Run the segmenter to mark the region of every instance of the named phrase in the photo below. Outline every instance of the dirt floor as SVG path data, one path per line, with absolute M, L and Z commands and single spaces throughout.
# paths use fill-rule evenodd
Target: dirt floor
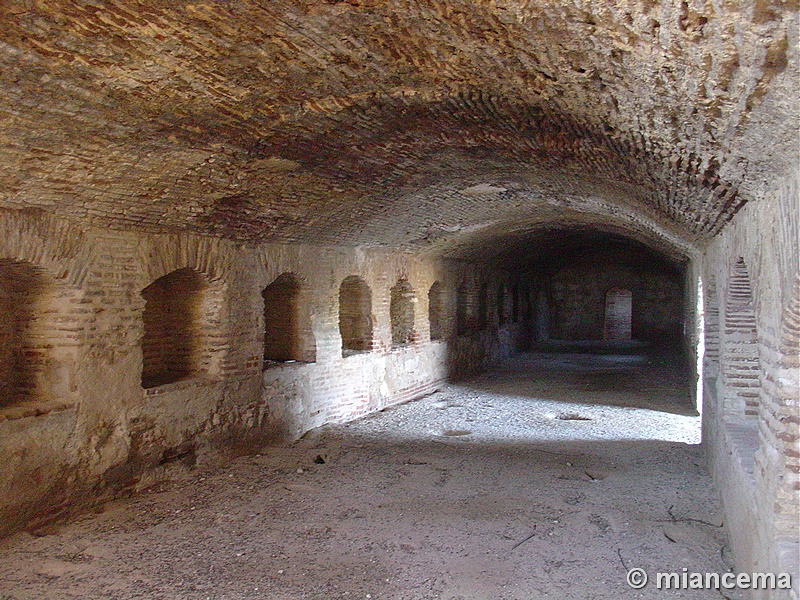
M 468 383 L 445 385 L 438 393 L 347 425 L 321 428 L 290 447 L 264 449 L 261 454 L 238 459 L 223 470 L 198 472 L 189 479 L 133 498 L 110 503 L 98 514 L 86 515 L 43 536 L 21 533 L 0 543 L 0 599 L 352 599 L 577 600 L 639 598 L 739 598 L 735 593 L 708 591 L 633 590 L 625 583 L 628 569 L 639 566 L 654 578 L 656 571 L 725 572 L 732 567 L 717 501 L 699 444 L 699 419 L 689 405 L 688 382 L 672 360 L 639 355 L 524 354 Z

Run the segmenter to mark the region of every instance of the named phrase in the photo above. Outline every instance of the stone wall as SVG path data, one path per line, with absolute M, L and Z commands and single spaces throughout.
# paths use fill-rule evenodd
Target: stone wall
M 181 474 L 199 462 L 210 464 L 231 452 L 240 452 L 274 441 L 292 439 L 321 424 L 345 421 L 433 391 L 451 369 L 462 376 L 510 353 L 519 345 L 520 322 L 456 337 L 455 296 L 458 282 L 489 277 L 475 265 L 424 260 L 399 252 L 293 245 L 256 246 L 189 235 L 152 235 L 80 228 L 43 214 L 2 211 L 0 215 L 0 320 L 3 324 L 0 423 L 0 535 L 28 523 L 42 521 L 125 490 L 135 490 Z M 340 314 L 340 286 L 349 277 L 359 278 L 367 292 L 365 318 L 371 335 L 360 352 L 343 349 L 340 321 L 347 318 L 348 307 Z M 441 340 L 430 341 L 429 292 L 434 285 L 436 324 Z M 392 298 L 403 300 L 392 324 Z M 269 287 L 286 280 L 291 273 L 291 286 Z M 293 314 L 275 316 L 282 306 Z M 285 334 L 289 344 L 275 339 Z

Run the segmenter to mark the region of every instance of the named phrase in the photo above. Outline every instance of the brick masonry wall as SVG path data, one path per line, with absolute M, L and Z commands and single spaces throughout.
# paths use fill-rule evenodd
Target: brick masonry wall
M 644 269 L 634 261 L 629 262 L 622 258 L 589 255 L 579 264 L 562 269 L 552 277 L 547 288 L 550 305 L 550 334 L 553 338 L 582 340 L 603 339 L 604 335 L 606 296 L 610 289 L 626 289 L 632 293 L 632 337 L 636 339 L 675 343 L 682 337 L 683 303 L 682 283 L 680 274 Z
M 759 354 L 757 332 L 751 283 L 744 260 L 740 257 L 734 263 L 727 282 L 727 295 L 724 310 L 725 318 L 723 332 L 725 342 L 723 360 L 723 373 L 725 393 L 723 410 L 728 418 L 754 417 L 758 415 L 760 387 L 759 378 Z
M 317 361 L 313 364 L 288 363 L 274 366 L 264 371 L 263 396 L 281 429 L 277 434 L 291 438 L 324 423 L 345 421 L 430 392 L 447 377 L 463 377 L 505 357 L 522 346 L 523 326 L 521 322 L 458 335 L 456 328 L 456 297 L 459 284 L 473 290 L 482 281 L 489 280 L 496 286 L 499 274 L 475 265 L 453 261 L 427 262 L 402 253 L 358 252 L 331 249 L 326 253 L 317 253 L 317 263 L 285 264 L 303 274 L 311 287 L 308 293 L 315 308 L 313 327 L 318 349 Z M 342 340 L 339 330 L 339 303 L 341 282 L 357 276 L 371 292 L 372 351 L 341 354 Z M 403 293 L 415 310 L 401 312 L 407 321 L 404 327 L 411 342 L 403 344 L 394 343 L 397 327 L 393 327 L 391 306 L 393 294 L 397 299 L 398 281 L 402 282 Z M 438 300 L 438 325 L 443 341 L 430 340 L 429 293 L 432 287 Z M 322 265 L 326 278 L 315 278 L 305 271 L 318 271 Z
M 716 482 L 720 489 L 739 570 L 792 571 L 798 579 L 798 521 L 800 517 L 800 437 L 798 433 L 798 398 L 800 373 L 797 368 L 798 342 L 795 329 L 800 259 L 797 254 L 797 241 L 800 237 L 798 202 L 798 175 L 776 182 L 774 189 L 757 202 L 748 205 L 707 249 L 703 260 L 706 300 L 706 314 L 719 321 L 706 331 L 707 348 L 712 348 L 711 362 L 718 356 L 720 370 L 706 369 L 704 432 Z M 755 345 L 758 370 L 757 385 L 747 387 L 756 394 L 748 396 L 750 419 L 740 412 L 739 418 L 725 409 L 724 398 L 731 393 L 725 377 L 736 367 L 742 340 L 742 327 L 751 330 L 750 319 L 755 321 Z M 752 304 L 742 300 L 742 263 L 746 266 Z M 746 324 L 742 320 L 742 306 L 751 311 Z
M 26 392 L 0 408 L 0 535 L 28 523 L 47 519 L 117 493 L 180 475 L 199 461 L 210 465 L 231 451 L 242 452 L 280 439 L 292 439 L 324 423 L 341 422 L 432 392 L 452 372 L 462 376 L 514 351 L 519 323 L 457 337 L 455 330 L 455 291 L 459 282 L 499 277 L 468 263 L 426 261 L 401 252 L 293 245 L 254 246 L 189 235 L 152 235 L 79 228 L 45 215 L 0 211 L 0 315 L 9 334 L 3 336 L 2 356 L 30 355 L 31 367 L 23 370 L 26 380 L 20 384 L 7 370 L 0 373 L 3 387 Z M 343 357 L 339 321 L 340 283 L 351 276 L 360 277 L 369 295 L 361 305 L 371 306 L 366 315 L 372 334 L 366 351 Z M 294 311 L 297 345 L 305 362 L 264 361 L 265 328 L 273 337 L 279 327 L 293 327 L 291 319 L 277 320 L 266 328 L 266 315 L 279 311 L 282 303 Z M 289 303 L 263 297 L 264 288 L 290 272 L 296 287 Z M 399 318 L 405 344 L 393 343 L 392 290 L 401 280 L 404 305 Z M 141 384 L 146 352 L 155 376 L 175 369 L 174 356 L 187 355 L 179 376 Z M 438 326 L 441 341 L 430 341 L 429 290 L 438 281 Z M 145 314 L 152 308 L 156 315 L 146 331 Z M 184 333 L 176 337 L 179 322 L 185 322 Z
M 522 310 L 516 322 L 510 319 L 512 302 L 508 293 L 502 292 L 503 302 L 498 302 L 501 288 L 508 289 L 515 280 L 512 274 L 493 270 L 485 266 L 477 267 L 458 261 L 448 261 L 446 287 L 458 292 L 450 296 L 449 314 L 453 315 L 451 325 L 445 329 L 449 341 L 447 349 L 447 366 L 449 375 L 454 378 L 466 376 L 527 346 L 530 339 L 530 324 L 527 320 L 531 310 L 525 311 L 526 319 L 521 318 Z M 461 320 L 455 317 L 461 314 Z

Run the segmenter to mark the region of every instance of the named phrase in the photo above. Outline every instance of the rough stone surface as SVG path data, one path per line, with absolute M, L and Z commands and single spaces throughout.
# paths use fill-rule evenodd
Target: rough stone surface
M 495 240 L 513 223 L 523 241 L 553 214 L 560 220 L 584 219 L 639 235 L 656 226 L 683 237 L 686 244 L 712 236 L 777 173 L 786 173 L 796 161 L 795 124 L 785 117 L 797 111 L 797 3 L 627 0 L 619 3 L 484 2 L 253 2 L 198 4 L 120 1 L 108 4 L 18 0 L 3 3 L 0 57 L 2 64 L 2 206 L 35 207 L 96 224 L 163 232 L 184 229 L 249 240 L 434 245 L 472 248 L 470 230 L 494 226 Z

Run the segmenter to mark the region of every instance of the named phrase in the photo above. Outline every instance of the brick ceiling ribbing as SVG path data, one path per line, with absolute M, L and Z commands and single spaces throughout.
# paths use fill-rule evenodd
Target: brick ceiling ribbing
M 7 0 L 0 4 L 0 207 L 37 208 L 98 225 L 162 231 L 187 230 L 246 240 L 395 245 L 442 242 L 453 253 L 476 231 L 493 231 L 481 244 L 500 238 L 510 223 L 524 244 L 525 233 L 562 216 L 553 206 L 574 199 L 568 210 L 580 214 L 582 201 L 607 201 L 642 218 L 628 223 L 632 231 L 647 220 L 693 244 L 714 235 L 749 198 L 756 196 L 765 179 L 790 169 L 796 160 L 797 2 L 636 1 L 596 2 L 406 0 L 292 1 L 219 0 L 193 3 L 150 0 Z

